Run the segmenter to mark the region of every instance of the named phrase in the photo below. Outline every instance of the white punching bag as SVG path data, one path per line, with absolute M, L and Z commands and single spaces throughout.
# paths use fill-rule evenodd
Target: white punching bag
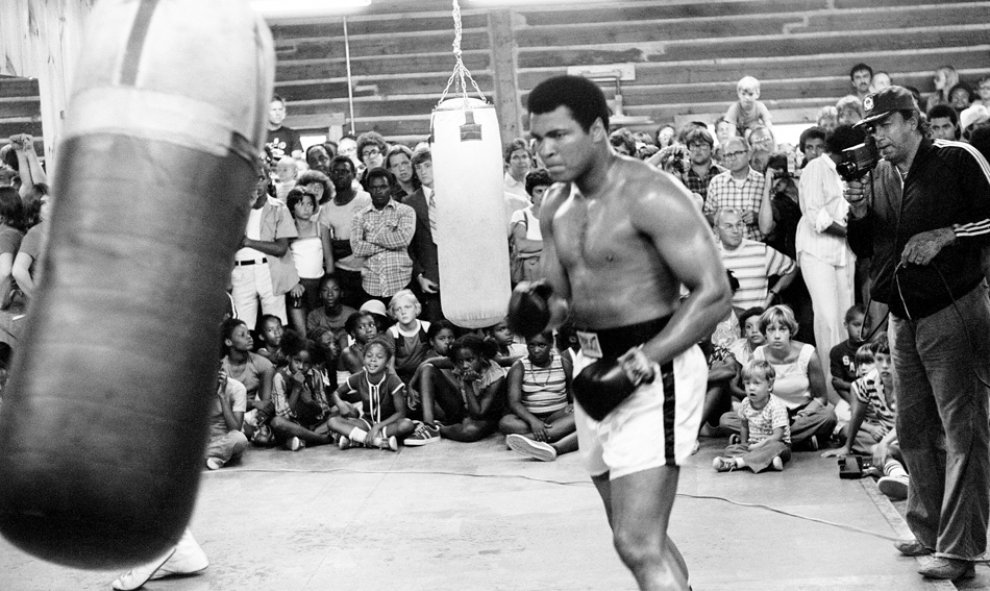
M 494 107 L 481 100 L 472 98 L 453 98 L 442 102 L 432 113 L 433 143 L 431 147 L 437 208 L 437 236 L 441 305 L 444 316 L 456 325 L 467 328 L 480 328 L 493 325 L 505 317 L 511 290 L 503 182 L 503 162 L 499 127 Z

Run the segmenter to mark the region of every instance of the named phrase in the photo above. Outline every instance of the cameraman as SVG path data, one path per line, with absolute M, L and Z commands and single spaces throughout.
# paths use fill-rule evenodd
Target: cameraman
M 871 257 L 872 298 L 890 305 L 888 332 L 892 351 L 900 443 L 911 477 L 906 521 L 917 539 L 895 544 L 902 554 L 915 556 L 934 553 L 936 558 L 918 572 L 929 578 L 956 580 L 974 576 L 974 562 L 985 552 L 990 511 L 990 423 L 985 372 L 990 365 L 990 302 L 980 265 L 980 248 L 990 239 L 990 165 L 975 149 L 963 143 L 925 139 L 925 125 L 911 92 L 895 85 L 865 98 L 866 117 L 856 125 L 868 127 L 882 158 L 868 182 L 849 182 L 844 194 L 850 206 L 847 238 L 856 256 Z

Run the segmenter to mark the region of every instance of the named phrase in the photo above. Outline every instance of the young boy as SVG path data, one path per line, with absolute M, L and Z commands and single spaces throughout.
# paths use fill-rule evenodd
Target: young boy
M 745 467 L 757 473 L 766 469 L 782 470 L 784 463 L 790 459 L 790 432 L 787 408 L 777 397 L 771 397 L 776 373 L 773 367 L 765 360 L 753 360 L 741 370 L 746 396 L 738 412 L 741 421 L 740 440 L 746 443 L 731 444 L 725 450 L 725 455 L 714 458 L 713 467 L 718 471 L 729 471 Z
M 848 336 L 847 340 L 835 345 L 830 351 L 830 366 L 833 386 L 839 396 L 848 403 L 851 384 L 856 378 L 855 356 L 858 349 L 864 343 L 862 332 L 865 315 L 865 311 L 862 305 L 856 304 L 847 310 L 844 319 L 844 325 Z
M 895 428 L 895 405 L 892 372 L 892 364 L 888 345 L 885 339 L 872 344 L 869 348 L 873 351 L 875 368 L 853 382 L 850 393 L 851 417 L 846 429 L 846 442 L 843 447 L 826 451 L 822 457 L 842 457 L 853 454 L 872 454 L 874 446 Z
M 772 135 L 772 119 L 769 111 L 765 105 L 758 100 L 760 96 L 760 82 L 752 76 L 744 76 L 737 84 L 737 95 L 739 100 L 730 105 L 725 115 L 725 119 L 734 124 L 740 136 L 745 136 L 746 130 L 762 125 L 767 127 Z
M 364 350 L 364 369 L 346 379 L 333 394 L 334 403 L 341 414 L 330 419 L 329 427 L 340 436 L 338 443 L 339 449 L 346 449 L 356 444 L 398 451 L 398 441 L 412 434 L 415 429 L 413 422 L 406 418 L 405 384 L 388 368 L 393 352 L 388 341 L 376 337 L 367 343 Z

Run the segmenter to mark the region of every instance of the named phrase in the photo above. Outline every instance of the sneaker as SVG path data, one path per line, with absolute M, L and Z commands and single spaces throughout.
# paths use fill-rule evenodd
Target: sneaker
M 534 459 L 546 462 L 552 461 L 557 458 L 557 451 L 553 446 L 545 442 L 536 441 L 519 434 L 509 434 L 506 438 L 506 444 L 512 450 Z
M 224 462 L 221 458 L 211 457 L 206 460 L 206 467 L 210 470 L 217 470 L 223 467 Z
M 903 500 L 907 498 L 908 492 L 908 482 L 906 478 L 900 477 L 890 477 L 884 476 L 877 481 L 877 486 L 882 493 L 893 500 Z
M 927 565 L 917 571 L 925 577 L 932 579 L 949 580 L 954 581 L 962 579 L 967 579 L 975 577 L 975 572 L 974 563 L 969 561 L 948 558 L 936 557 Z
M 775 456 L 771 462 L 771 466 L 773 470 L 779 471 L 783 471 L 783 462 L 781 456 Z
M 337 442 L 338 449 L 345 450 L 351 447 L 351 440 L 347 436 L 341 435 Z
M 299 451 L 305 447 L 304 443 L 299 437 L 293 436 L 287 440 L 285 446 L 287 450 L 294 451 Z
M 934 551 L 926 547 L 918 541 L 914 539 L 902 540 L 895 542 L 894 547 L 904 556 L 914 557 L 928 555 L 932 554 Z
M 716 456 L 713 460 L 712 465 L 715 470 L 721 472 L 734 470 L 738 467 L 734 459 L 730 458 Z
M 376 439 L 374 444 L 380 449 L 385 450 L 398 451 L 398 444 L 396 436 L 390 436 L 386 438 L 380 438 Z
M 420 421 L 415 421 L 416 427 L 413 434 L 405 438 L 404 443 L 407 446 L 422 446 L 438 442 L 441 440 L 439 428 L 434 426 L 430 426 Z
M 741 443 L 741 439 L 739 434 L 732 434 L 729 436 L 728 443 L 730 445 L 734 445 L 739 444 Z

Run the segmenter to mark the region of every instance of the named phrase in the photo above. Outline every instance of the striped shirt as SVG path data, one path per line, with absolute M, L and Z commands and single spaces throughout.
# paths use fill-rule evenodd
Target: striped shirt
M 548 367 L 535 366 L 528 357 L 520 359 L 524 372 L 523 377 L 521 402 L 528 411 L 538 416 L 547 415 L 566 408 L 568 401 L 565 372 L 560 354 L 554 350 Z
M 858 400 L 865 405 L 866 410 L 863 421 L 882 428 L 882 435 L 885 435 L 895 427 L 896 406 L 893 396 L 888 403 L 883 384 L 879 376 L 879 370 L 875 369 L 852 382 L 851 393 Z
M 739 418 L 747 423 L 749 432 L 747 444 L 754 445 L 769 438 L 773 433 L 774 429 L 780 427 L 784 429 L 782 441 L 786 444 L 791 444 L 790 423 L 787 408 L 785 404 L 774 396 L 770 396 L 765 406 L 758 410 L 753 408 L 748 397 L 744 399 L 738 411 Z
M 782 275 L 792 272 L 795 268 L 795 261 L 764 243 L 744 238 L 738 247 L 731 250 L 719 243 L 721 258 L 726 269 L 732 271 L 740 286 L 733 296 L 732 305 L 742 309 L 763 305 L 768 294 L 768 278 L 773 275 Z
M 703 213 L 707 216 L 712 216 L 721 208 L 732 208 L 740 212 L 749 211 L 754 212 L 754 223 L 746 224 L 744 230 L 744 238 L 761 241 L 766 237 L 759 229 L 755 214 L 760 210 L 765 188 L 764 174 L 749 168 L 748 176 L 741 184 L 733 178 L 731 171 L 726 171 L 713 177 L 709 185 L 707 196 L 703 208 Z

